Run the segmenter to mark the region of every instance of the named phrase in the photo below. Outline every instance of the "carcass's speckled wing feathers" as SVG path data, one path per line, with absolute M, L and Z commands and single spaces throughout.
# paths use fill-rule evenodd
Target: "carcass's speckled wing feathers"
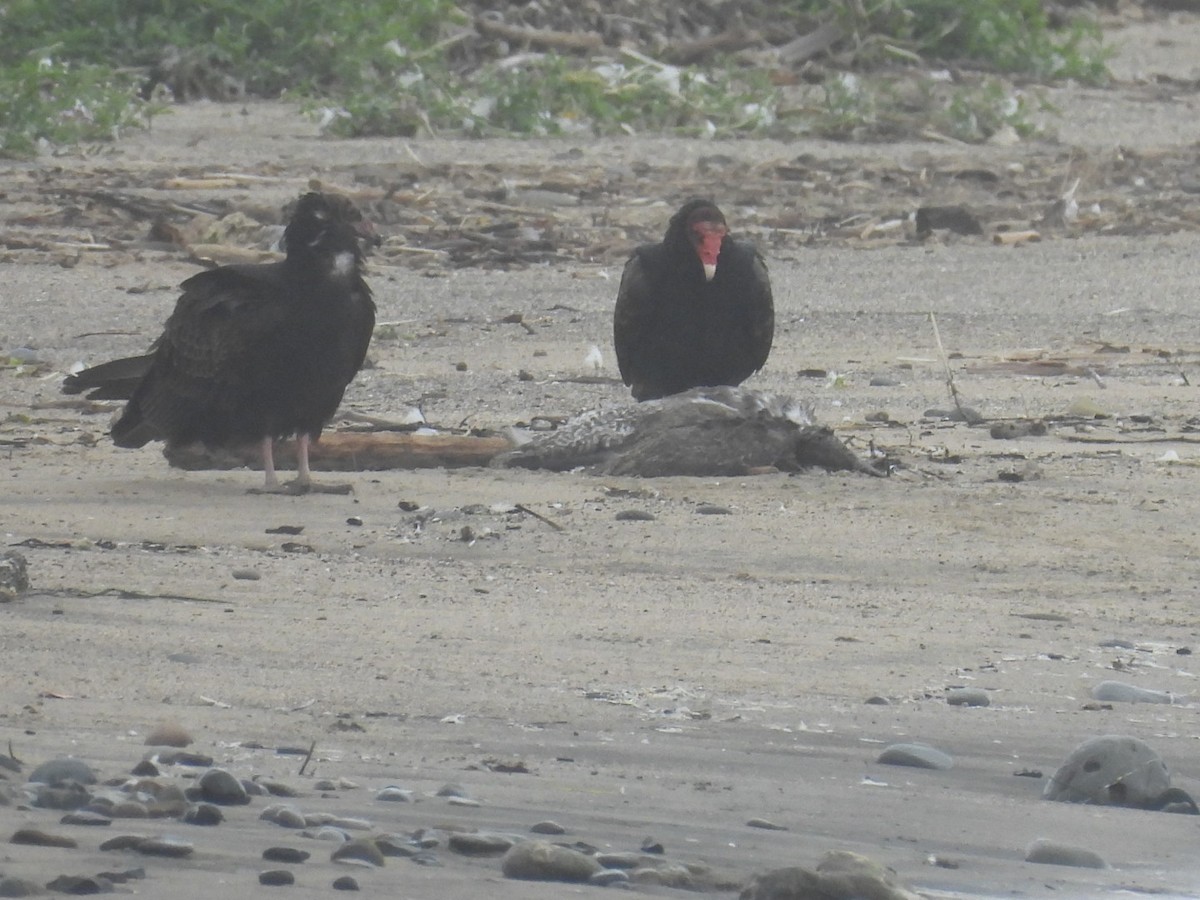
M 719 476 L 741 475 L 752 469 L 772 466 L 787 471 L 817 466 L 833 470 L 850 470 L 879 474 L 851 452 L 829 429 L 813 424 L 810 408 L 790 398 L 736 387 L 720 386 L 712 388 L 697 388 L 660 399 L 617 407 L 600 408 L 579 414 L 556 431 L 524 437 L 525 443 L 494 461 L 496 466 L 566 470 L 584 467 L 599 474 L 653 477 L 674 475 Z

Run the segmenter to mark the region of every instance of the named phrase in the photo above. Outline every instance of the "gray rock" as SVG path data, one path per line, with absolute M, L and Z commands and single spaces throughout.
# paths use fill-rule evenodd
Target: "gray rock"
M 9 876 L 11 877 L 0 877 L 0 898 L 19 898 L 33 896 L 44 893 L 43 888 L 37 883 L 25 879 Z
M 219 824 L 224 820 L 224 816 L 219 807 L 211 803 L 198 803 L 190 806 L 186 809 L 182 818 L 183 823 L 199 826 L 214 826 Z
M 135 848 L 137 852 L 147 855 L 172 858 L 180 858 L 190 856 L 194 851 L 194 844 L 177 838 L 163 836 L 159 838 L 153 838 L 145 839 L 138 843 Z
M 953 758 L 946 753 L 924 744 L 916 743 L 902 743 L 887 746 L 877 759 L 877 763 L 940 770 L 950 770 L 954 764 Z
M 15 551 L 5 551 L 0 554 L 0 603 L 12 602 L 22 595 L 29 587 L 26 558 L 20 553 Z
M 448 848 L 453 851 L 464 855 L 475 856 L 492 856 L 504 854 L 519 842 L 514 836 L 495 833 L 480 833 L 456 832 L 451 834 L 448 839 Z
M 740 900 L 858 900 L 863 897 L 872 900 L 920 900 L 920 896 L 897 882 L 894 872 L 861 855 L 846 851 L 831 851 L 824 856 L 815 870 L 799 867 L 781 868 L 756 876 L 740 895 Z
M 547 835 L 563 835 L 567 832 L 564 827 L 556 822 L 549 820 L 545 820 L 536 823 L 530 828 L 531 833 Z
M 601 886 L 610 886 L 616 884 L 627 884 L 630 880 L 628 872 L 622 869 L 600 869 L 591 875 L 588 880 L 590 884 Z
M 284 869 L 278 869 L 276 870 L 269 870 L 259 873 L 258 880 L 260 884 L 268 886 L 289 886 L 295 884 L 295 878 L 293 873 Z
M 957 688 L 946 691 L 946 701 L 948 705 L 978 707 L 985 707 L 990 705 L 990 697 L 984 690 L 975 688 Z
M 746 822 L 747 827 L 757 828 L 765 830 L 788 831 L 788 827 L 760 818 L 752 818 Z
M 1158 754 L 1137 737 L 1120 735 L 1106 735 L 1089 739 L 1075 748 L 1047 783 L 1042 798 L 1053 801 L 1136 807 L 1154 807 L 1160 798 L 1170 787 L 1170 777 L 1166 765 Z
M 331 860 L 337 862 L 365 863 L 372 866 L 381 867 L 385 865 L 385 856 L 371 839 L 357 839 L 347 841 L 333 851 L 331 855 Z
M 263 851 L 262 856 L 263 860 L 291 864 L 301 864 L 311 857 L 310 851 L 290 847 L 274 846 Z
M 47 883 L 46 887 L 50 890 L 55 892 L 72 895 L 86 895 L 112 892 L 114 888 L 112 882 L 102 877 L 66 875 L 61 875 Z
M 599 854 L 595 857 L 598 863 L 605 868 L 633 869 L 641 865 L 644 859 L 643 855 L 632 851 L 619 851 Z
M 1037 839 L 1031 843 L 1027 849 L 1025 857 L 1026 862 L 1087 868 L 1104 869 L 1109 866 L 1100 855 L 1090 850 L 1045 839 Z
M 339 877 L 332 882 L 332 887 L 334 890 L 347 891 L 357 891 L 360 889 L 357 880 L 348 875 Z
M 218 768 L 212 768 L 201 777 L 198 783 L 199 794 L 203 800 L 220 805 L 247 805 L 250 801 L 249 795 L 240 780 L 224 769 Z
M 8 842 L 15 844 L 73 849 L 78 847 L 78 842 L 73 838 L 63 835 L 59 835 L 33 828 L 21 828 L 14 833 Z
M 260 819 L 270 821 L 281 827 L 295 829 L 304 829 L 307 825 L 306 817 L 300 810 L 290 805 L 276 804 L 264 808 L 259 817 Z
M 412 790 L 405 789 L 395 786 L 387 786 L 376 793 L 375 799 L 380 801 L 395 802 L 407 802 L 412 801 L 414 794 Z
M 70 782 L 86 785 L 97 783 L 97 776 L 89 765 L 81 760 L 71 757 L 63 757 L 47 761 L 35 768 L 28 778 L 29 782 L 38 782 L 54 786 Z
M 1091 691 L 1093 699 L 1103 702 L 1116 702 L 1169 704 L 1173 702 L 1173 696 L 1166 692 L 1151 690 L 1122 682 L 1110 680 L 1106 680 L 1096 685 Z
M 112 818 L 104 813 L 98 811 L 81 809 L 66 814 L 60 820 L 61 825 L 96 826 L 100 827 L 112 825 Z
M 602 868 L 594 858 L 575 850 L 543 841 L 527 841 L 515 845 L 505 854 L 501 862 L 502 873 L 509 878 L 527 880 L 542 880 L 572 882 L 587 882 Z

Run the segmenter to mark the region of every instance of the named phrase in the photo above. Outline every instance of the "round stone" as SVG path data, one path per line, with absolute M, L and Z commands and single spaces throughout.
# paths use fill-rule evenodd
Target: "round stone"
M 1144 742 L 1136 737 L 1121 735 L 1107 735 L 1091 738 L 1075 748 L 1047 783 L 1042 798 L 1055 801 L 1133 807 L 1154 807 L 1160 798 L 1170 787 L 1170 777 L 1166 766 L 1159 755 Z
M 249 803 L 250 799 L 246 790 L 240 780 L 224 769 L 214 768 L 206 772 L 200 779 L 198 785 L 200 795 L 203 800 L 220 805 L 244 805 Z

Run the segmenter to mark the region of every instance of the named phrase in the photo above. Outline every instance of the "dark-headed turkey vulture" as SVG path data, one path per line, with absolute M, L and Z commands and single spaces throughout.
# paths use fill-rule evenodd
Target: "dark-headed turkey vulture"
M 302 196 L 284 233 L 285 260 L 273 263 L 223 266 L 189 277 L 163 332 L 146 355 L 105 363 L 68 377 L 62 388 L 67 393 L 90 391 L 89 398 L 129 399 L 111 434 L 120 447 L 140 447 L 153 440 L 164 440 L 169 447 L 199 442 L 214 448 L 260 443 L 268 492 L 300 493 L 324 489 L 311 481 L 308 448 L 336 412 L 347 386 L 362 365 L 374 327 L 375 307 L 362 273 L 363 251 L 360 241 L 375 234 L 348 197 L 313 192 Z M 293 434 L 297 437 L 298 474 L 295 481 L 280 485 L 274 469 L 273 441 Z
M 672 217 L 662 243 L 639 246 L 624 268 L 614 314 L 614 340 L 620 373 L 637 401 L 655 399 L 697 387 L 738 385 L 765 364 L 772 345 L 774 322 L 773 298 L 766 265 L 753 246 L 733 239 L 721 211 L 711 200 L 691 199 Z

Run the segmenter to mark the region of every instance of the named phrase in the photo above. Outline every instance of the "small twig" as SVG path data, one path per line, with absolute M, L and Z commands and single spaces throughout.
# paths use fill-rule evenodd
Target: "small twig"
M 519 503 L 514 505 L 517 510 L 533 517 L 546 524 L 556 531 L 561 532 L 565 531 L 564 527 L 522 504 Z
M 950 395 L 958 412 L 962 417 L 964 422 L 971 423 L 976 417 L 967 415 L 962 406 L 959 394 L 940 335 L 934 312 L 930 311 L 929 316 L 935 340 L 946 375 L 946 380 Z
M 302 776 L 305 774 L 305 770 L 311 759 L 315 750 L 316 743 L 314 739 L 310 745 L 310 747 L 302 763 L 298 772 L 298 775 Z

